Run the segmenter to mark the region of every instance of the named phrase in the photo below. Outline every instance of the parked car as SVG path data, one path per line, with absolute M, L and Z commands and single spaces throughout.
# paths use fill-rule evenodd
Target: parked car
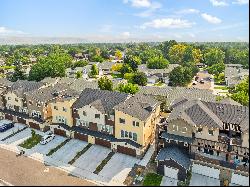
M 54 134 L 51 134 L 43 136 L 40 142 L 40 144 L 44 145 L 48 143 L 49 142 L 54 139 L 55 135 Z
M 1 120 L 0 127 L 0 132 L 4 132 L 8 130 L 9 129 L 13 128 L 14 127 L 14 123 L 12 122 L 4 122 L 4 124 Z

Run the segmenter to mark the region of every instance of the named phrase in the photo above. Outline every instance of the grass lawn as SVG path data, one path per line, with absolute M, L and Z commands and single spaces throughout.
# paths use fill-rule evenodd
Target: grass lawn
M 214 89 L 229 90 L 228 89 L 226 86 L 215 86 Z
M 143 184 L 143 186 L 160 186 L 162 179 L 163 176 L 159 175 L 155 173 L 148 173 L 145 177 Z
M 83 155 L 92 145 L 93 144 L 88 144 L 88 145 L 81 150 L 82 151 L 77 152 L 76 156 L 70 161 L 67 163 L 72 165 L 81 155 Z
M 92 173 L 98 174 L 108 162 L 112 157 L 115 153 L 114 152 L 110 152 L 106 158 L 102 161 L 100 165 L 98 165 L 98 166 L 94 172 Z
M 21 147 L 28 149 L 30 149 L 36 145 L 41 141 L 42 136 L 38 134 L 35 134 L 35 135 L 29 138 L 19 145 Z
M 122 75 L 123 74 L 116 74 L 112 73 L 112 77 L 115 78 L 123 78 Z
M 46 156 L 50 156 L 58 150 L 68 142 L 70 141 L 70 139 L 66 139 L 65 141 L 60 144 L 56 147 L 50 150 L 49 153 L 46 154 Z
M 14 66 L 0 66 L 0 69 L 14 69 L 16 67 Z
M 161 82 L 157 82 L 159 83 L 155 83 L 154 86 L 163 86 L 165 84 Z

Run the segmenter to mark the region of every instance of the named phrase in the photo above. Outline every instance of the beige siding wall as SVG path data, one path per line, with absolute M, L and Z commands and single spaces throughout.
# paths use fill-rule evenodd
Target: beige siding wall
M 249 136 L 248 132 L 244 132 L 243 134 L 242 132 L 242 147 L 246 147 L 249 148 Z
M 71 128 L 73 125 L 72 111 L 71 107 L 73 103 L 74 103 L 76 99 L 71 99 L 73 100 L 65 101 L 61 102 L 51 103 L 52 116 L 52 123 L 59 123 L 59 121 L 57 119 L 58 116 L 61 116 L 65 118 L 66 120 L 66 125 L 70 126 Z M 66 108 L 66 113 L 64 110 L 63 112 L 63 107 Z M 54 109 L 55 105 L 58 109 L 59 110 Z
M 93 106 L 87 105 L 79 109 L 78 110 L 78 114 L 81 120 L 83 120 L 87 122 L 90 122 L 104 125 L 105 123 L 105 115 L 103 114 L 95 108 Z M 95 114 L 100 114 L 100 120 L 99 118 L 95 118 Z M 84 111 L 86 114 L 86 116 L 83 115 Z
M 173 120 L 169 122 L 168 129 L 168 133 L 177 135 L 181 136 L 190 137 L 190 138 L 192 137 L 193 127 L 185 121 L 181 119 L 176 119 L 178 120 Z
M 203 126 L 202 128 L 202 132 L 201 133 L 197 132 L 196 132 L 198 128 L 198 126 L 195 130 L 195 137 L 198 138 L 209 140 L 214 141 L 218 141 L 219 131 L 219 129 L 218 128 L 214 129 L 210 128 L 210 129 L 207 127 Z M 209 132 L 209 130 L 213 130 L 213 135 L 211 135 L 207 132 Z
M 22 98 L 17 97 L 16 94 L 12 93 L 13 92 L 9 92 L 5 95 L 6 101 L 6 105 L 10 104 L 9 105 L 22 107 L 23 105 L 23 103 Z M 10 100 L 8 99 L 9 97 L 10 99 Z M 17 101 L 15 100 L 16 98 L 17 100 Z

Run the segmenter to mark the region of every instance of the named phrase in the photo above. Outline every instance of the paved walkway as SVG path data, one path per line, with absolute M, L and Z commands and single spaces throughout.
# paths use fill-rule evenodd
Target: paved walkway
M 164 176 L 163 176 L 160 186 L 177 186 L 178 180 L 176 179 L 171 178 Z

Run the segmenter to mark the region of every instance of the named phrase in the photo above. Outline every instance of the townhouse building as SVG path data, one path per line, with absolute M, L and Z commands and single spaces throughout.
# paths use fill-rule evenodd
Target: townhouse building
M 198 100 L 178 99 L 172 103 L 171 107 L 172 111 L 165 124 L 160 127 L 159 132 L 159 137 L 157 141 L 158 146 L 157 149 L 158 154 L 156 158 L 159 173 L 180 180 L 184 180 L 187 176 L 187 172 L 190 168 L 192 162 L 192 172 L 197 173 L 218 179 L 224 177 L 231 181 L 230 175 L 237 173 L 237 172 L 248 176 L 249 164 L 249 111 L 248 107 L 244 106 Z

